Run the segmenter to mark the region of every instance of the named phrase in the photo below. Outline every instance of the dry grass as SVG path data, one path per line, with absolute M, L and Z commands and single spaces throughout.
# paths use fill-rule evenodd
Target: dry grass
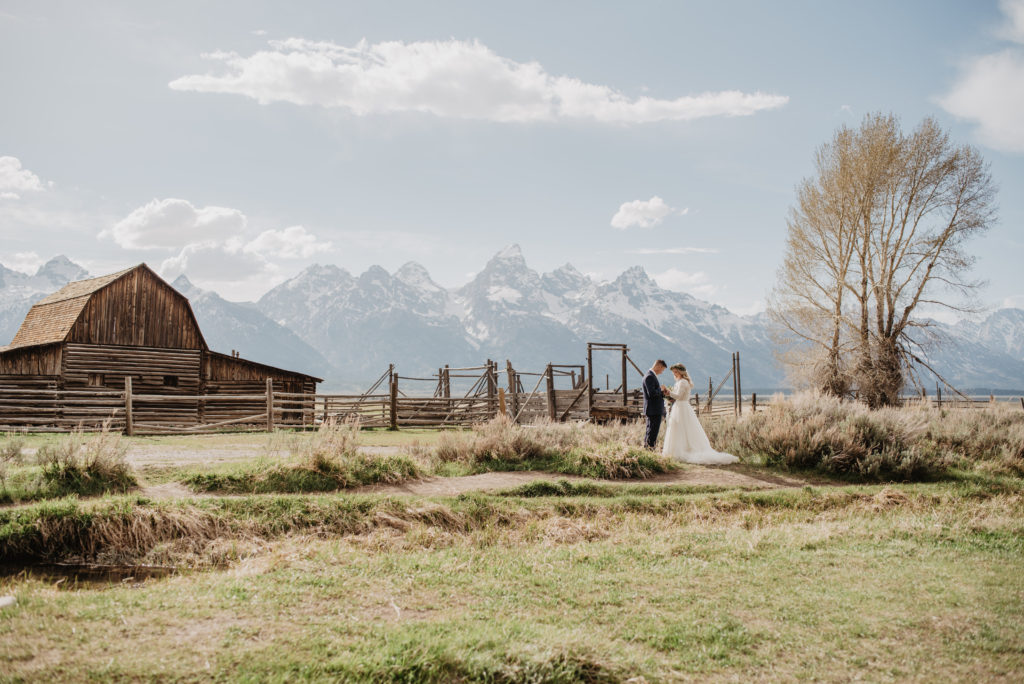
M 862 405 L 812 393 L 802 393 L 789 398 L 774 398 L 767 410 L 746 416 L 738 421 L 707 421 L 706 428 L 716 448 L 761 460 L 765 465 L 796 469 L 816 469 L 830 474 L 873 480 L 919 480 L 939 476 L 953 466 L 1006 474 L 1024 473 L 1024 412 L 1003 406 L 980 410 L 956 410 L 938 411 L 924 407 L 913 407 L 870 410 Z
M 64 503 L 78 524 L 48 520 L 44 529 L 56 545 L 92 536 L 109 544 L 151 546 L 146 561 L 170 557 L 177 544 L 195 544 L 195 556 L 232 561 L 228 571 L 198 572 L 132 586 L 60 591 L 38 580 L 0 580 L 0 588 L 19 597 L 0 622 L 0 658 L 8 677 L 39 680 L 460 681 L 686 681 L 1017 680 L 1024 669 L 1021 623 L 1021 495 L 949 482 L 759 493 L 521 499 L 479 496 L 433 501 L 379 497 L 245 497 L 160 506 L 128 500 Z
M 469 432 L 444 433 L 431 454 L 422 454 L 433 460 L 435 470 L 441 472 L 477 472 L 501 470 L 539 470 L 607 479 L 624 478 L 642 478 L 672 470 L 676 464 L 660 454 L 640 447 L 638 424 L 615 424 L 603 426 L 586 423 L 564 423 L 542 422 L 529 425 L 518 425 L 504 418 L 498 418 Z
M 101 432 L 88 434 L 76 431 L 44 444 L 36 451 L 34 464 L 26 464 L 21 438 L 15 437 L 7 440 L 0 451 L 0 503 L 61 497 L 68 495 L 92 495 L 113 492 L 125 492 L 137 484 L 135 474 L 126 460 L 127 445 L 119 433 L 112 432 L 105 426 Z
M 291 493 L 332 491 L 370 484 L 391 484 L 403 482 L 420 476 L 422 470 L 413 459 L 403 454 L 372 454 L 361 452 L 358 448 L 360 435 L 359 422 L 328 423 L 322 425 L 309 439 L 294 441 L 290 458 L 283 462 L 265 459 L 228 472 L 198 473 L 186 477 L 185 484 L 201 491 L 231 493 Z M 278 448 L 276 441 L 269 449 L 275 452 Z

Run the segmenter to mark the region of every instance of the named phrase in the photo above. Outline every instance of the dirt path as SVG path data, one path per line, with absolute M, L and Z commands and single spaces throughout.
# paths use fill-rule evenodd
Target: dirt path
M 536 471 L 508 472 L 493 472 L 461 477 L 430 477 L 397 485 L 373 485 L 350 490 L 354 493 L 410 494 L 421 496 L 449 496 L 476 491 L 484 492 L 511 488 L 539 480 L 583 482 L 589 481 L 607 485 L 647 484 L 660 485 L 682 484 L 691 485 L 709 485 L 753 489 L 769 489 L 804 486 L 808 482 L 794 478 L 774 476 L 756 476 L 725 467 L 690 465 L 683 470 L 651 477 L 646 479 L 614 480 L 598 480 L 576 476 Z
M 809 483 L 805 480 L 768 474 L 743 472 L 730 467 L 720 467 L 689 465 L 682 470 L 645 479 L 615 480 L 596 480 L 584 477 L 538 471 L 492 472 L 460 477 L 428 477 L 396 485 L 373 485 L 355 488 L 342 493 L 351 494 L 381 494 L 427 496 L 452 496 L 469 492 L 485 492 L 508 489 L 540 480 L 556 481 L 589 482 L 615 486 L 634 484 L 670 485 L 676 484 L 693 485 L 708 485 L 746 489 L 770 489 L 800 487 Z M 195 493 L 180 483 L 173 482 L 155 486 L 142 488 L 139 493 L 152 499 L 172 499 L 214 495 Z
M 271 449 L 247 445 L 216 447 L 199 449 L 162 445 L 133 445 L 127 455 L 128 462 L 136 468 L 173 466 L 208 465 L 230 462 L 251 460 L 261 457 L 275 457 L 287 455 L 289 448 Z M 359 446 L 360 451 L 373 454 L 382 453 L 398 453 L 402 448 L 395 446 Z

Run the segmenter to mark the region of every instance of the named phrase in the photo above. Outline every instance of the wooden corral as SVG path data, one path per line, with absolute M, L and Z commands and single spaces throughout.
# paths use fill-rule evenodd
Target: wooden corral
M 197 430 L 211 423 L 250 423 L 266 425 L 267 392 L 278 392 L 277 424 L 300 425 L 312 423 L 315 388 L 318 378 L 211 351 L 206 344 L 188 300 L 143 264 L 116 273 L 69 284 L 33 306 L 9 346 L 0 348 L 0 429 L 23 428 L 61 430 L 96 427 L 109 420 L 112 426 L 147 432 Z

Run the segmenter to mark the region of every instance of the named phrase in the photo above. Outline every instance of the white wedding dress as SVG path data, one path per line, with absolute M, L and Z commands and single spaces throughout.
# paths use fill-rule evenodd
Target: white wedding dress
M 740 460 L 736 456 L 714 450 L 689 401 L 693 383 L 681 378 L 670 391 L 669 396 L 675 400 L 667 420 L 663 451 L 664 455 L 683 462 L 699 464 L 730 464 Z

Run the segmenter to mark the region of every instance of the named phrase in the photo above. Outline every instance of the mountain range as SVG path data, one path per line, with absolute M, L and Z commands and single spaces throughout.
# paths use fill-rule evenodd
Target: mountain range
M 189 298 L 208 344 L 217 351 L 238 350 L 244 358 L 324 377 L 323 390 L 362 390 L 393 362 L 402 375 L 425 376 L 444 366 L 480 365 L 485 359 L 510 360 L 518 370 L 540 372 L 548 363 L 585 364 L 587 341 L 628 343 L 631 358 L 644 369 L 656 358 L 685 362 L 701 389 L 707 377 L 717 383 L 730 368 L 731 352 L 741 352 L 743 389 L 761 391 L 786 387 L 784 373 L 776 363 L 766 315 L 744 316 L 686 294 L 662 288 L 640 267 L 632 267 L 610 282 L 597 282 L 568 264 L 546 274 L 530 269 L 517 245 L 501 250 L 464 286 L 450 290 L 435 283 L 425 267 L 411 261 L 392 273 L 376 265 L 357 276 L 335 265 L 312 265 L 251 303 L 235 303 L 198 288 L 181 275 L 172 285 Z M 1024 309 L 999 309 L 982 320 L 936 325 L 942 342 L 929 353 L 929 361 L 958 388 L 1019 390 L 1024 387 Z M 87 277 L 85 270 L 59 255 L 29 275 L 0 266 L 0 343 L 10 341 L 31 304 L 69 281 Z M 595 377 L 616 387 L 621 371 L 619 356 L 606 352 L 595 357 Z M 640 378 L 629 370 L 631 387 Z

